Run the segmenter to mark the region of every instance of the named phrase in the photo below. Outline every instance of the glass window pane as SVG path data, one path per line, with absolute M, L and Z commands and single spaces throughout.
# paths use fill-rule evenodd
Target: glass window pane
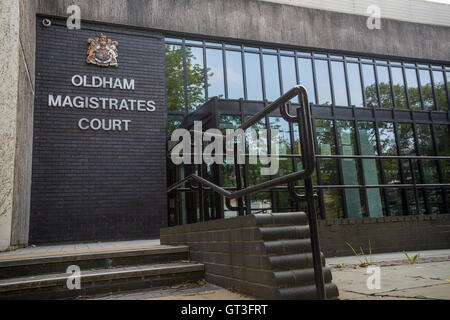
M 298 61 L 299 72 L 300 84 L 304 86 L 307 90 L 309 99 L 309 101 L 315 104 L 316 103 L 315 94 L 314 80 L 313 75 L 312 64 L 311 59 L 303 58 L 299 58 Z
M 227 51 L 226 54 L 227 79 L 228 91 L 228 99 L 237 99 L 244 98 L 243 74 L 242 67 L 242 57 L 241 52 Z
M 167 103 L 169 111 L 178 112 L 185 112 L 184 89 L 184 80 L 183 57 L 183 51 L 181 46 L 170 45 L 166 45 L 165 51 L 166 65 L 166 79 Z
M 341 191 L 339 190 L 325 190 L 323 193 L 323 198 L 326 214 L 326 219 L 339 219 L 344 218 L 344 214 L 343 209 Z
M 295 86 L 297 85 L 297 80 L 296 76 L 295 63 L 294 57 L 288 57 L 282 56 L 280 59 L 281 64 L 282 78 L 283 89 L 283 93 L 287 92 Z M 298 103 L 298 98 L 297 101 Z
M 424 174 L 423 181 L 424 184 L 438 184 L 439 182 L 437 166 L 437 161 L 431 160 L 421 160 L 420 162 Z
M 223 55 L 221 50 L 211 49 L 206 49 L 206 53 L 208 69 L 208 97 L 210 98 L 216 96 L 220 98 L 225 98 L 224 80 L 223 59 Z
M 261 175 L 261 168 L 268 166 L 261 164 L 259 156 L 256 164 L 248 164 L 249 184 L 251 185 L 255 185 L 269 180 L 270 176 L 265 175 Z M 262 152 L 267 153 L 268 151 L 267 140 L 263 141 L 259 141 L 258 136 L 246 135 L 246 140 L 248 153 L 257 155 Z M 251 126 L 250 130 L 255 130 L 257 134 L 261 130 L 265 130 L 266 126 L 265 119 L 262 119 L 255 124 Z M 246 117 L 246 120 L 250 119 L 250 117 Z
M 278 130 L 279 136 L 279 154 L 281 155 L 292 154 L 291 149 L 290 127 L 288 122 L 283 119 L 284 118 L 278 117 L 270 117 L 270 128 L 274 130 Z
M 262 193 L 258 193 L 251 196 L 251 207 L 254 214 L 261 213 L 270 213 L 272 212 L 271 207 L 272 209 L 271 198 L 271 194 L 268 192 L 260 192 Z
M 334 92 L 335 100 L 335 104 L 339 106 L 348 106 L 347 89 L 345 78 L 344 66 L 343 62 L 332 61 L 331 64 L 333 80 Z
M 392 73 L 392 82 L 393 86 L 396 105 L 397 110 L 398 109 L 408 109 L 408 105 L 407 104 L 405 86 L 402 68 L 396 67 L 392 67 L 391 71 Z
M 383 122 L 378 124 L 379 132 L 380 146 L 382 155 L 391 156 L 397 156 L 397 149 L 393 123 L 385 122 Z
M 167 42 L 171 42 L 182 43 L 182 39 L 174 38 L 170 38 L 166 37 L 165 40 Z
M 358 122 L 358 127 L 361 150 L 361 154 L 370 156 L 377 155 L 377 145 L 375 128 L 373 122 Z M 383 206 L 380 189 L 371 188 L 366 190 L 367 194 L 369 208 L 369 217 L 383 217 Z M 364 172 L 365 182 L 368 185 L 377 185 L 381 183 L 380 171 L 377 165 L 377 160 L 373 159 L 363 159 L 362 164 Z
M 435 125 L 436 141 L 438 148 L 438 156 L 450 156 L 450 126 L 446 125 Z M 444 183 L 450 183 L 450 160 L 440 160 L 443 182 Z
M 416 152 L 414 136 L 414 131 L 411 123 L 398 123 L 397 127 L 399 138 L 399 143 L 400 155 L 405 156 L 412 155 L 416 155 Z
M 168 136 L 171 137 L 172 133 L 177 129 L 178 129 L 183 121 L 183 117 L 181 116 L 173 116 L 169 115 L 168 118 Z
M 316 120 L 316 130 L 317 148 L 318 146 L 317 154 L 322 155 L 336 155 L 336 143 L 333 126 L 333 120 Z
M 374 65 L 363 64 L 362 66 L 364 86 L 364 92 L 366 100 L 366 106 L 369 107 L 378 107 L 378 98 L 375 77 Z
M 430 214 L 440 214 L 445 212 L 445 208 L 442 196 L 442 190 L 440 189 L 429 189 L 425 190 L 426 194 L 426 198 L 431 210 Z
M 281 94 L 280 92 L 279 71 L 278 64 L 278 60 L 277 56 L 271 55 L 263 55 L 264 69 L 264 75 L 266 95 L 266 99 L 269 101 L 274 101 L 279 98 Z
M 363 100 L 361 81 L 361 77 L 360 73 L 359 64 L 353 63 L 348 63 L 347 65 L 348 79 L 349 87 L 351 102 L 352 105 L 358 107 L 364 107 Z
M 248 95 L 247 99 L 252 100 L 263 101 L 261 71 L 260 56 L 259 54 L 251 53 L 245 53 L 245 59 L 246 79 L 247 95 Z
M 233 163 L 227 163 L 227 159 L 224 157 L 224 163 L 221 167 L 222 170 L 223 184 L 224 187 L 235 187 L 236 183 L 235 168 Z M 219 119 L 219 127 L 224 134 L 226 134 L 226 129 L 235 129 L 240 126 L 241 122 L 241 117 L 234 115 L 221 115 Z
M 441 156 L 450 156 L 450 126 L 448 125 L 435 125 L 436 138 L 436 142 L 438 147 L 438 155 Z
M 408 86 L 408 95 L 411 109 L 418 110 L 422 109 L 421 108 L 421 104 L 419 90 L 417 78 L 417 74 L 416 69 L 407 69 L 409 68 L 405 69 L 407 88 Z
M 382 159 L 383 166 L 386 182 L 386 184 L 401 184 L 401 179 L 399 167 L 399 160 L 388 159 L 384 159 L 383 161 Z
M 357 153 L 355 133 L 353 121 L 337 121 L 337 126 L 339 138 L 340 154 L 349 156 L 358 154 Z M 344 193 L 346 201 L 345 202 L 347 209 L 348 218 L 362 218 L 362 211 L 360 193 L 359 189 L 345 189 Z M 359 185 L 360 183 L 358 165 L 357 161 L 353 159 L 343 159 L 341 161 L 343 180 L 343 185 Z
M 378 82 L 379 89 L 380 93 L 380 107 L 383 108 L 392 108 L 393 106 L 393 102 L 391 88 L 389 73 L 388 67 L 382 66 L 377 66 Z
M 434 86 L 435 88 L 436 98 L 438 106 L 438 110 L 443 111 L 445 111 L 449 110 L 449 105 L 447 100 L 447 96 L 445 84 L 444 79 L 444 73 L 440 71 L 433 71 Z
M 423 101 L 425 110 L 429 110 L 434 109 L 434 105 L 433 92 L 431 82 L 430 70 L 419 70 L 420 81 Z
M 194 111 L 205 103 L 204 74 L 203 49 L 194 47 L 186 47 L 186 62 L 187 70 L 188 92 L 189 111 Z
M 431 126 L 428 124 L 416 124 L 416 128 L 418 144 L 419 151 L 421 156 L 433 156 L 435 155 L 435 151 L 433 145 Z
M 320 170 L 318 174 L 320 175 L 322 185 L 338 185 L 340 184 L 339 177 L 338 164 L 337 160 L 333 159 L 319 159 L 319 164 Z
M 388 204 L 390 208 L 390 212 L 391 216 L 399 216 L 403 215 L 403 207 L 401 191 L 400 189 L 390 188 L 388 188 L 386 192 L 386 196 Z
M 328 63 L 328 61 L 324 60 L 315 60 L 316 81 L 318 94 L 318 100 L 319 98 L 318 104 L 325 105 L 331 105 L 332 103 L 330 81 Z

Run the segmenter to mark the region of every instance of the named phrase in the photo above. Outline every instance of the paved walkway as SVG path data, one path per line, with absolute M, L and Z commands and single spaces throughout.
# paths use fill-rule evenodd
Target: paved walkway
M 245 296 L 202 281 L 195 283 L 187 283 L 182 285 L 157 289 L 143 290 L 138 291 L 93 297 L 92 300 L 192 300 L 196 301 L 209 300 L 252 300 L 254 299 Z
M 359 267 L 360 261 L 357 256 L 332 258 L 327 259 L 327 263 L 332 269 L 333 281 L 339 288 L 341 300 L 428 300 L 433 299 L 450 300 L 450 250 L 434 250 L 430 251 L 407 252 L 410 257 L 419 253 L 420 255 L 415 264 L 410 264 L 403 252 L 372 255 L 373 266 L 379 266 L 379 288 L 371 288 L 367 285 L 368 279 L 374 274 L 368 274 L 369 268 Z M 369 280 L 369 284 L 376 284 Z
M 367 274 L 368 268 L 357 266 L 364 261 L 364 257 L 351 256 L 327 258 L 327 265 L 332 268 L 333 281 L 339 288 L 341 300 L 406 299 L 450 299 L 450 250 L 432 250 L 428 251 L 413 251 L 407 252 L 410 257 L 421 254 L 414 265 L 410 264 L 403 252 L 374 254 L 370 257 L 373 265 L 380 267 L 380 289 L 368 289 L 367 280 L 371 275 Z M 165 300 L 239 300 L 251 299 L 244 296 L 207 283 L 187 283 L 182 286 L 135 292 L 109 296 L 95 297 L 102 299 L 133 300 L 148 300 L 152 299 Z M 0 252 L 0 261 L 10 259 L 99 252 L 129 250 L 155 247 L 160 246 L 160 240 L 152 240 L 104 242 L 81 244 L 67 244 L 63 245 L 30 247 L 8 252 Z
M 149 248 L 160 246 L 160 239 L 154 240 L 123 241 L 109 242 L 83 243 L 46 246 L 36 246 L 24 248 L 12 251 L 0 252 L 0 261 L 2 260 L 20 258 L 28 258 L 59 255 L 67 255 L 85 253 L 90 253 L 110 251 L 133 250 Z

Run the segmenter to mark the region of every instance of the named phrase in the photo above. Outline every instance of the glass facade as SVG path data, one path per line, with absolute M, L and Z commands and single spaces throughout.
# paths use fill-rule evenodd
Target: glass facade
M 448 213 L 450 188 L 444 184 L 450 183 L 450 161 L 438 156 L 450 156 L 449 84 L 450 70 L 449 65 L 431 65 L 409 61 L 392 61 L 353 56 L 344 56 L 289 49 L 259 47 L 183 39 L 166 38 L 167 95 L 169 112 L 169 133 L 182 122 L 183 118 L 213 97 L 270 103 L 298 83 L 308 90 L 310 102 L 321 111 L 314 118 L 317 153 L 318 157 L 314 183 L 318 196 L 317 205 L 322 218 L 351 218 Z M 268 117 L 266 121 L 257 125 L 262 128 L 277 128 L 281 134 L 280 176 L 301 168 L 301 159 L 288 156 L 299 152 L 298 128 L 278 117 Z M 287 189 L 263 192 L 251 199 L 252 211 L 289 211 L 302 209 L 291 201 Z M 243 119 L 239 116 L 222 115 L 220 120 L 221 128 L 236 128 Z M 364 118 L 340 116 L 340 110 L 352 109 L 354 114 L 359 110 L 373 109 L 373 116 Z M 233 187 L 234 169 L 231 163 L 223 166 L 224 186 Z M 257 174 L 257 166 L 249 165 L 249 185 L 261 183 L 265 178 Z M 393 120 L 386 121 L 375 116 L 375 111 L 389 112 Z M 431 113 L 444 116 L 432 118 Z M 333 110 L 326 114 L 324 107 Z M 436 157 L 431 159 L 413 157 Z

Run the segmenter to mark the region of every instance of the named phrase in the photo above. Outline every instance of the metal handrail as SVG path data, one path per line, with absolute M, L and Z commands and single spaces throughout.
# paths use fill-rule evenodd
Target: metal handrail
M 317 294 L 317 298 L 324 301 L 326 297 L 325 284 L 322 267 L 322 263 L 317 226 L 317 219 L 314 202 L 314 192 L 312 182 L 312 176 L 315 170 L 315 161 L 316 157 L 314 145 L 314 140 L 311 105 L 309 103 L 307 90 L 302 86 L 295 86 L 290 90 L 257 114 L 252 117 L 239 127 L 237 130 L 246 130 L 274 111 L 279 108 L 282 118 L 291 123 L 297 122 L 299 126 L 299 132 L 302 139 L 303 171 L 296 172 L 234 192 L 231 192 L 203 178 L 196 174 L 192 174 L 168 188 L 168 194 L 187 183 L 194 181 L 200 185 L 194 188 L 202 189 L 204 187 L 208 187 L 215 192 L 221 195 L 227 199 L 241 199 L 254 193 L 284 184 L 288 184 L 292 187 L 297 180 L 305 180 L 306 196 L 298 195 L 291 187 L 291 193 L 294 198 L 299 201 L 306 199 L 308 206 L 310 235 L 314 270 Z M 296 110 L 296 115 L 289 114 L 287 106 L 294 97 L 299 97 L 300 105 Z M 230 134 L 225 137 L 227 138 L 235 135 Z
M 308 102 L 306 89 L 302 86 L 296 86 L 289 91 L 259 113 L 248 120 L 236 130 L 246 130 L 271 113 L 279 107 L 282 115 L 287 122 L 301 121 L 303 125 L 305 136 L 305 143 L 306 150 L 304 159 L 305 163 L 303 170 L 296 172 L 253 186 L 234 192 L 230 192 L 223 188 L 203 178 L 196 174 L 192 174 L 169 187 L 167 192 L 169 193 L 177 189 L 190 181 L 194 181 L 212 189 L 212 190 L 229 199 L 238 199 L 272 187 L 304 179 L 312 176 L 315 170 L 315 159 L 314 140 L 310 106 Z M 298 112 L 301 117 L 295 117 L 288 114 L 286 108 L 287 102 L 299 95 L 305 103 L 299 109 L 303 112 Z M 230 133 L 226 138 L 232 136 Z

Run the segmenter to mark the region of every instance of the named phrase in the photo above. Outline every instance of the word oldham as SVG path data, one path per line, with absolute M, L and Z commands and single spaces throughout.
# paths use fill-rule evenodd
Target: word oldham
M 74 75 L 72 78 L 72 85 L 76 87 L 97 88 L 122 89 L 120 90 L 135 90 L 135 79 L 130 79 L 132 80 L 116 78 L 95 76 L 89 77 L 85 75 Z

